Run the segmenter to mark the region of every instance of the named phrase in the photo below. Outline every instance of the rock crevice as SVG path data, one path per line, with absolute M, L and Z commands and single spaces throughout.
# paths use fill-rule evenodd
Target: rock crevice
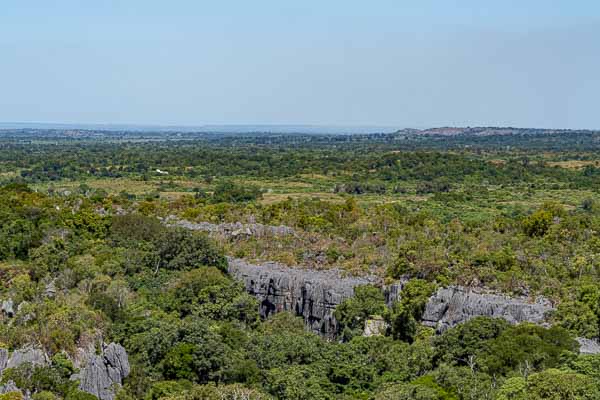
M 128 376 L 130 372 L 130 367 L 127 354 L 124 348 L 120 344 L 111 343 L 107 345 L 103 345 L 101 354 L 90 353 L 86 355 L 82 367 L 79 372 L 71 377 L 72 380 L 80 380 L 79 389 L 95 396 L 102 400 L 113 400 L 116 394 L 117 388 L 121 386 L 124 378 Z
M 120 344 L 111 343 L 103 346 L 100 354 L 96 354 L 94 346 L 84 349 L 79 349 L 79 357 L 73 361 L 75 366 L 80 368 L 78 373 L 71 376 L 70 380 L 79 380 L 79 389 L 95 396 L 102 400 L 114 400 L 117 388 L 122 385 L 123 381 L 130 373 L 130 368 L 126 351 Z M 26 363 L 39 366 L 45 366 L 50 364 L 48 355 L 41 349 L 33 346 L 26 346 L 11 353 L 6 349 L 0 349 L 0 377 L 5 369 L 18 367 Z M 0 394 L 12 391 L 23 392 L 11 381 L 0 387 Z

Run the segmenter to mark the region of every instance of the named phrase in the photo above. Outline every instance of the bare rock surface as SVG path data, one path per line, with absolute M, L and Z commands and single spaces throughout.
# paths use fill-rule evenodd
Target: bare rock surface
M 14 381 L 11 380 L 4 384 L 5 385 L 0 385 L 0 394 L 4 394 L 12 392 L 17 392 L 22 394 L 22 391 L 18 388 L 14 382 Z
M 7 349 L 1 348 L 0 349 L 0 374 L 6 368 L 8 361 L 9 357 L 9 353 Z
M 243 282 L 247 291 L 260 300 L 260 316 L 265 317 L 280 311 L 290 311 L 304 318 L 307 329 L 332 339 L 337 333 L 338 325 L 334 315 L 335 307 L 346 299 L 354 295 L 354 288 L 360 285 L 381 283 L 377 277 L 344 277 L 339 270 L 319 271 L 288 267 L 278 263 L 268 262 L 253 264 L 237 258 L 229 258 L 229 273 L 235 278 Z M 502 318 L 511 323 L 530 322 L 538 324 L 545 324 L 547 312 L 554 310 L 551 304 L 543 298 L 533 301 L 526 297 L 516 298 L 484 290 L 455 286 L 439 289 L 428 301 L 422 320 L 424 325 L 436 328 L 440 334 L 449 328 L 479 316 Z M 406 281 L 401 281 L 387 286 L 383 289 L 388 306 L 399 300 Z M 369 335 L 374 332 L 368 327 Z
M 386 322 L 383 317 L 374 317 L 366 320 L 363 332 L 363 336 L 368 337 L 385 335 L 386 332 L 389 326 Z
M 102 347 L 101 354 L 96 354 L 94 346 L 84 349 L 80 349 L 79 361 L 77 367 L 81 368 L 78 373 L 71 376 L 71 380 L 80 380 L 79 389 L 95 396 L 102 400 L 113 400 L 116 393 L 116 388 L 123 384 L 123 379 L 129 375 L 130 367 L 127 354 L 124 348 L 118 344 L 111 343 Z M 6 349 L 0 349 L 0 376 L 6 368 L 16 368 L 26 363 L 42 366 L 49 364 L 49 358 L 43 350 L 32 346 L 26 346 L 11 353 Z M 0 386 L 0 394 L 15 391 L 22 392 L 12 381 Z
M 247 224 L 243 224 L 239 222 L 233 223 L 226 223 L 216 224 L 205 222 L 194 223 L 186 220 L 179 219 L 173 216 L 169 216 L 163 222 L 168 226 L 182 227 L 186 229 L 203 231 L 209 233 L 227 237 L 250 236 L 257 237 L 272 236 L 281 237 L 279 236 L 295 235 L 294 229 L 285 225 L 277 226 L 265 225 L 257 223 Z
M 354 287 L 366 284 L 380 284 L 381 280 L 375 276 L 359 277 L 343 277 L 340 270 L 330 270 L 324 271 L 292 268 L 273 262 L 264 262 L 259 265 L 249 263 L 241 259 L 229 258 L 229 273 L 235 278 L 243 282 L 247 291 L 260 299 L 260 316 L 265 317 L 275 312 L 290 311 L 304 317 L 307 328 L 326 337 L 335 337 L 338 325 L 334 315 L 335 307 L 344 300 L 354 295 Z M 552 304 L 540 297 L 535 301 L 525 297 L 517 298 L 483 290 L 458 286 L 451 286 L 438 290 L 428 301 L 422 320 L 424 325 L 436 328 L 437 332 L 441 333 L 449 328 L 479 316 L 502 318 L 511 323 L 530 322 L 545 325 L 547 313 L 553 310 Z M 294 234 L 294 229 L 285 226 L 277 227 L 254 224 L 225 224 L 193 223 L 171 216 L 162 221 L 167 225 L 205 231 L 229 237 L 240 235 L 257 236 Z M 401 280 L 383 288 L 387 305 L 391 306 L 400 299 L 406 280 Z
M 384 294 L 386 303 L 388 307 L 392 307 L 394 303 L 400 301 L 401 297 L 401 293 L 408 280 L 404 279 L 401 280 L 386 286 L 384 289 Z
M 26 346 L 11 353 L 6 349 L 0 347 L 0 377 L 3 371 L 8 368 L 16 368 L 26 363 L 39 366 L 44 366 L 48 364 L 49 360 L 45 352 L 42 350 L 33 346 Z M 0 394 L 5 394 L 11 392 L 18 392 L 22 394 L 24 399 L 29 399 L 30 391 L 23 391 L 12 381 L 8 381 L 1 385 L 0 386 Z
M 237 279 L 243 282 L 248 292 L 258 298 L 260 302 L 260 316 L 266 317 L 274 313 L 282 311 L 290 311 L 304 318 L 307 328 L 314 332 L 327 337 L 333 337 L 336 333 L 338 327 L 334 315 L 335 307 L 344 300 L 354 295 L 354 288 L 360 285 L 371 284 L 379 281 L 374 277 L 344 277 L 339 270 L 331 270 L 321 271 L 291 268 L 278 263 L 266 262 L 259 265 L 249 263 L 241 259 L 229 258 L 229 273 Z
M 422 323 L 427 326 L 434 327 L 440 333 L 456 325 L 467 321 L 472 318 L 480 316 L 503 318 L 511 323 L 530 322 L 543 325 L 546 319 L 546 314 L 554 309 L 547 300 L 540 299 L 534 303 L 527 298 L 515 298 L 495 293 L 489 293 L 474 289 L 458 286 L 452 286 L 439 289 L 429 300 L 422 318 Z
M 123 379 L 130 374 L 130 367 L 127 354 L 124 348 L 120 344 L 111 343 L 103 346 L 101 354 L 92 353 L 85 356 L 85 363 L 81 368 L 79 372 L 71 377 L 72 380 L 80 380 L 79 389 L 95 396 L 102 400 L 113 400 L 116 394 L 116 389 L 123 384 Z
M 6 368 L 15 368 L 25 363 L 31 363 L 32 365 L 36 365 L 43 366 L 48 364 L 49 362 L 48 358 L 45 352 L 41 349 L 34 347 L 30 346 L 26 346 L 26 347 L 16 350 L 10 355 L 6 364 Z
M 600 343 L 596 340 L 589 339 L 578 337 L 580 338 L 576 338 L 576 339 L 580 345 L 580 353 L 583 354 L 600 354 Z
M 57 290 L 56 284 L 55 280 L 52 280 L 45 285 L 44 294 L 45 297 L 52 298 L 56 296 Z
M 14 316 L 15 313 L 14 308 L 14 304 L 13 300 L 9 298 L 10 299 L 4 300 L 2 302 L 0 308 L 2 313 L 6 316 L 10 318 Z

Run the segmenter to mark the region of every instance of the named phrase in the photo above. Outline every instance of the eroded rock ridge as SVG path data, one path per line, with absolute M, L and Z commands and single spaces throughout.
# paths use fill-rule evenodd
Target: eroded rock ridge
M 429 300 L 422 318 L 422 324 L 432 327 L 439 333 L 458 324 L 463 323 L 474 317 L 482 316 L 502 318 L 513 324 L 524 322 L 530 322 L 538 324 L 545 324 L 547 313 L 554 309 L 546 299 L 538 298 L 535 302 L 525 297 L 515 298 L 503 295 L 460 286 L 453 286 L 445 288 L 440 288 Z
M 240 259 L 229 258 L 229 271 L 233 277 L 243 282 L 247 291 L 257 297 L 260 302 L 260 313 L 262 317 L 281 311 L 290 311 L 304 317 L 308 329 L 312 331 L 328 337 L 334 337 L 338 325 L 334 315 L 335 307 L 344 300 L 354 295 L 354 288 L 359 285 L 374 284 L 381 286 L 381 281 L 375 277 L 344 277 L 339 270 L 319 271 L 287 267 L 281 264 L 270 262 L 252 264 Z M 434 328 L 440 333 L 451 327 L 478 316 L 502 318 L 511 323 L 530 322 L 538 324 L 545 324 L 548 312 L 554 309 L 546 299 L 539 298 L 534 301 L 526 297 L 516 298 L 483 290 L 456 286 L 439 289 L 428 301 L 422 320 L 423 324 Z M 383 288 L 387 304 L 390 306 L 401 298 L 403 288 L 406 282 L 401 281 Z
M 130 373 L 130 368 L 126 351 L 121 345 L 114 343 L 102 346 L 99 354 L 93 345 L 86 349 L 79 349 L 76 357 L 72 358 L 73 364 L 80 370 L 70 378 L 79 381 L 79 389 L 95 396 L 102 400 L 114 400 L 118 387 L 122 385 L 123 381 Z M 0 349 L 0 377 L 5 369 L 18 367 L 26 363 L 39 366 L 47 366 L 50 362 L 48 355 L 41 349 L 33 346 L 26 346 L 11 353 L 6 349 Z M 25 393 L 11 381 L 0 386 L 0 394 L 11 392 L 21 392 L 27 398 L 30 393 Z
M 240 222 L 215 224 L 207 222 L 202 222 L 196 223 L 170 216 L 163 221 L 167 226 L 180 227 L 191 230 L 195 230 L 207 232 L 211 235 L 217 235 L 227 237 L 249 236 L 256 237 L 273 236 L 278 237 L 290 235 L 295 235 L 294 229 L 285 225 L 277 226 L 265 225 L 258 223 L 243 224 Z
M 307 328 L 312 331 L 327 337 L 333 337 L 337 330 L 337 322 L 334 316 L 335 307 L 344 300 L 354 295 L 354 287 L 377 282 L 375 277 L 344 277 L 339 270 L 320 271 L 290 268 L 281 264 L 270 262 L 259 265 L 249 263 L 241 259 L 229 258 L 229 271 L 232 276 L 243 282 L 248 292 L 257 297 L 260 303 L 260 316 L 266 317 L 274 313 L 284 311 L 291 311 L 304 318 Z

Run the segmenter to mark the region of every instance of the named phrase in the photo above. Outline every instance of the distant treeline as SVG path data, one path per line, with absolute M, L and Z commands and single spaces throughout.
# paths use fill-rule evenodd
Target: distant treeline
M 403 182 L 424 183 L 423 192 L 445 192 L 455 183 L 475 181 L 491 185 L 502 185 L 518 183 L 533 183 L 558 184 L 581 188 L 597 188 L 600 183 L 600 168 L 592 163 L 581 169 L 567 169 L 549 165 L 537 155 L 517 152 L 493 153 L 470 151 L 412 150 L 393 144 L 349 142 L 337 145 L 333 143 L 318 146 L 310 140 L 304 144 L 290 145 L 280 144 L 264 145 L 257 140 L 253 143 L 234 143 L 235 138 L 224 138 L 220 141 L 208 142 L 200 140 L 194 141 L 112 143 L 108 142 L 39 144 L 0 144 L 0 163 L 6 169 L 15 172 L 10 179 L 31 183 L 95 177 L 119 178 L 128 177 L 146 179 L 159 170 L 173 176 L 211 180 L 215 177 L 239 176 L 269 178 L 282 178 L 311 174 L 335 177 L 340 184 L 336 190 L 351 193 L 377 193 L 397 191 Z M 472 137 L 471 141 L 501 140 L 488 137 Z M 271 140 L 300 140 L 300 137 L 290 137 Z M 528 134 L 523 140 L 533 141 L 534 136 Z M 590 158 L 594 155 L 578 154 L 579 158 Z M 459 136 L 447 140 L 459 141 Z

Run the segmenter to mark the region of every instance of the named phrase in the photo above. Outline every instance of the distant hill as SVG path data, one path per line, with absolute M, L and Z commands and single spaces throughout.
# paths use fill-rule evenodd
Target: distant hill
M 592 132 L 594 131 L 592 130 L 550 129 L 526 128 L 504 127 L 435 127 L 437 128 L 419 129 L 413 129 L 409 128 L 396 131 L 396 134 L 413 135 L 431 135 L 454 136 L 459 135 L 482 136 L 511 135 L 536 135 L 545 134 L 549 135 L 554 134 Z

